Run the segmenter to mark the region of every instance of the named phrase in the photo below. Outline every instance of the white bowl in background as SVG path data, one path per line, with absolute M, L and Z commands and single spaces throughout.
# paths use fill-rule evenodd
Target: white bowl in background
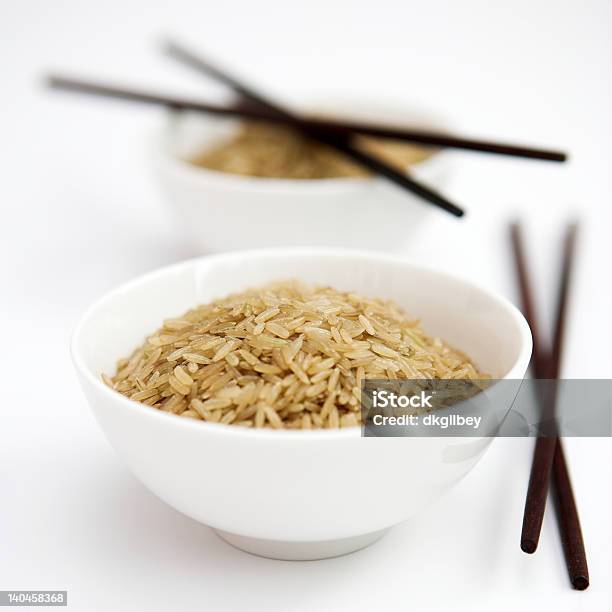
M 375 541 L 390 527 L 417 513 L 457 483 L 479 460 L 492 438 L 362 438 L 360 428 L 312 431 L 251 429 L 192 420 L 160 411 L 131 400 L 105 386 L 100 379 L 101 372 L 113 373 L 117 359 L 127 355 L 168 317 L 179 315 L 195 305 L 273 280 L 297 278 L 371 296 L 393 299 L 410 313 L 421 318 L 425 330 L 469 354 L 479 368 L 497 378 L 523 379 L 531 354 L 531 332 L 519 311 L 504 299 L 455 276 L 418 267 L 391 255 L 334 249 L 290 248 L 221 254 L 194 259 L 147 274 L 109 293 L 87 311 L 73 334 L 72 354 L 80 382 L 102 431 L 133 473 L 155 494 L 175 509 L 209 526 L 237 547 L 260 555 L 286 559 L 324 558 L 350 552 Z
M 332 246 L 381 250 L 392 252 L 402 251 L 431 215 L 448 214 L 382 178 L 352 177 L 321 179 L 281 179 L 243 176 L 211 170 L 193 165 L 187 160 L 233 135 L 238 128 L 240 121 L 194 113 L 170 113 L 154 152 L 154 169 L 165 200 L 185 239 L 200 253 L 219 252 L 239 249 L 284 246 Z M 435 189 L 443 190 L 449 176 L 450 154 L 439 150 L 425 160 L 411 167 L 411 174 Z M 358 113 L 349 105 L 336 105 L 342 109 L 351 108 L 350 116 L 359 119 L 384 117 L 386 121 L 424 127 L 444 127 L 443 123 L 429 116 L 413 112 Z

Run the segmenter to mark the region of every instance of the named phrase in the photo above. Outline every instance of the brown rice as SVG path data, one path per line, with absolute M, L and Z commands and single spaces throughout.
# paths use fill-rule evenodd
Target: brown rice
M 393 302 L 368 298 L 326 287 L 312 287 L 295 282 L 283 282 L 247 291 L 194 308 L 178 318 L 168 320 L 126 359 L 120 359 L 114 377 L 103 376 L 104 382 L 125 396 L 157 409 L 195 419 L 242 426 L 299 429 L 353 427 L 361 424 L 360 401 L 361 381 L 366 378 L 451 379 L 478 379 L 484 377 L 467 357 L 440 340 L 429 336 Z
M 289 127 L 255 122 L 244 122 L 235 136 L 199 154 L 189 161 L 194 165 L 218 171 L 241 175 L 274 178 L 301 179 L 314 179 L 369 176 L 369 171 L 326 145 L 312 140 Z M 377 156 L 400 171 L 429 157 L 434 151 L 430 148 L 387 139 L 372 138 L 361 136 L 356 139 L 356 144 L 365 151 Z

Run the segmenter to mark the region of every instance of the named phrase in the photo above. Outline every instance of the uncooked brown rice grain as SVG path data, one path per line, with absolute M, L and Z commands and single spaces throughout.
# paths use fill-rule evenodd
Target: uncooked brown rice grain
M 360 393 L 362 380 L 370 378 L 463 378 L 474 379 L 485 378 L 465 355 L 427 334 L 393 302 L 367 298 L 326 287 L 313 287 L 295 282 L 282 282 L 243 292 L 196 307 L 178 317 L 169 319 L 126 359 L 119 360 L 115 376 L 102 375 L 103 381 L 119 393 L 154 408 L 193 419 L 236 426 L 298 429 L 356 427 L 361 424 Z

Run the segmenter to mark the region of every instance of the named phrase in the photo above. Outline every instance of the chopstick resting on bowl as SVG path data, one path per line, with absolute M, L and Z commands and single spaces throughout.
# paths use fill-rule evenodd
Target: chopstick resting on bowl
M 303 126 L 300 120 L 289 114 L 276 110 L 274 120 L 292 126 L 314 140 L 322 142 L 346 155 L 375 174 L 382 176 L 402 188 L 455 216 L 460 217 L 464 215 L 464 210 L 451 202 L 440 194 L 412 178 L 406 173 L 396 170 L 385 162 L 352 146 L 346 136 L 328 135 L 319 129 Z M 162 105 L 175 110 L 190 110 L 234 116 L 249 116 L 253 111 L 244 106 L 237 106 L 232 110 L 192 101 L 104 84 L 55 75 L 47 77 L 47 83 L 51 88 L 67 90 L 139 102 Z M 264 120 L 272 120 L 270 107 L 264 111 L 259 104 L 259 112 L 265 115 Z
M 552 474 L 556 498 L 556 508 L 569 577 L 573 587 L 578 590 L 585 590 L 589 585 L 589 572 L 577 507 L 574 496 L 561 440 L 555 433 L 551 436 L 538 437 L 534 452 L 525 506 L 521 538 L 521 547 L 524 552 L 533 553 L 537 549 L 547 500 L 550 479 Z M 557 302 L 552 347 L 549 351 L 543 348 L 537 320 L 520 225 L 514 223 L 511 227 L 511 237 L 515 269 L 520 291 L 523 312 L 532 330 L 533 344 L 532 368 L 537 379 L 558 379 L 564 345 L 564 335 L 570 280 L 576 240 L 577 227 L 575 223 L 568 227 L 564 243 L 560 288 Z M 552 390 L 541 395 L 543 419 L 554 421 L 556 391 Z
M 464 211 L 449 201 L 445 197 L 410 177 L 407 173 L 399 172 L 376 157 L 365 152 L 354 146 L 350 141 L 350 136 L 343 134 L 333 134 L 319 128 L 307 126 L 300 122 L 299 118 L 271 99 L 253 88 L 243 83 L 227 72 L 173 42 L 167 42 L 166 51 L 171 57 L 192 68 L 215 79 L 231 88 L 243 98 L 273 116 L 279 116 L 293 122 L 293 126 L 311 139 L 322 143 L 342 153 L 354 161 L 375 173 L 384 177 L 432 204 L 439 207 L 456 216 L 463 216 Z

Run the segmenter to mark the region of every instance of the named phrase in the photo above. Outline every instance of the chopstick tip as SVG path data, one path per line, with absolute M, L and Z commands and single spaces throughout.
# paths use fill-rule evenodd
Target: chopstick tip
M 574 589 L 579 590 L 583 590 L 587 589 L 590 583 L 587 576 L 580 575 L 578 576 L 574 576 L 571 581 Z
M 522 539 L 521 542 L 521 550 L 526 553 L 528 554 L 532 554 L 536 551 L 537 547 L 537 543 L 534 540 L 530 539 Z

